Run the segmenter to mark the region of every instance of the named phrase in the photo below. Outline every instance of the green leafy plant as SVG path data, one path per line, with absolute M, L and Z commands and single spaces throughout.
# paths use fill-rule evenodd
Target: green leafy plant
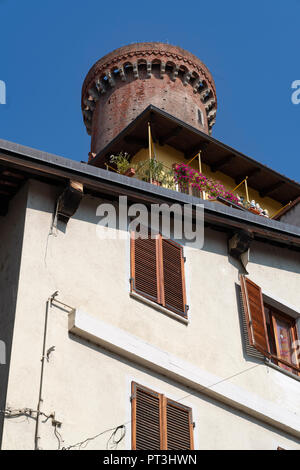
M 130 162 L 130 155 L 125 152 L 121 152 L 116 155 L 111 155 L 110 162 L 116 166 L 118 173 L 125 174 L 129 168 L 133 168 L 136 172 L 136 177 L 144 181 L 151 182 L 149 181 L 155 182 L 162 186 L 166 187 L 170 189 L 175 189 L 175 185 L 174 174 L 173 170 L 168 169 L 163 163 L 155 159 L 148 159 L 135 163 Z
M 161 162 L 152 158 L 153 159 L 149 159 L 142 161 L 138 162 L 134 167 L 135 168 L 137 177 L 145 181 L 150 182 L 150 181 L 159 183 L 161 185 L 169 188 L 170 189 L 175 189 L 175 185 L 174 176 L 173 170 L 171 170 L 164 166 L 165 165 Z
M 116 165 L 118 173 L 124 174 L 129 168 L 133 166 L 129 161 L 130 157 L 131 156 L 127 153 L 120 152 L 119 154 L 115 155 L 111 155 L 110 160 L 111 163 Z

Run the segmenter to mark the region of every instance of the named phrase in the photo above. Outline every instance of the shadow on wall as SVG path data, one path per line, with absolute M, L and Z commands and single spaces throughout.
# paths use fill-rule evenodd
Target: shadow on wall
M 270 244 L 254 241 L 250 245 L 250 262 L 253 263 L 276 268 L 295 273 L 300 273 L 300 256 L 297 252 L 289 250 L 288 248 L 279 248 Z M 116 214 L 118 214 L 118 207 L 115 198 L 108 195 L 105 199 L 100 199 L 89 195 L 85 195 L 77 211 L 67 225 L 63 222 L 57 223 L 57 228 L 60 233 L 68 234 L 72 219 L 79 220 L 90 224 L 97 225 L 102 218 L 98 215 L 97 217 L 97 207 L 102 203 L 113 204 L 116 209 Z M 239 271 L 242 269 L 241 264 L 233 258 L 228 256 L 228 234 L 209 228 L 205 228 L 204 235 L 204 245 L 200 244 L 194 248 L 228 257 L 230 263 Z M 54 189 L 49 187 L 48 193 L 51 199 L 40 198 L 29 198 L 29 207 L 35 210 L 47 211 L 54 214 L 55 199 L 59 196 L 63 189 Z M 120 228 L 118 222 L 118 216 L 116 222 L 116 230 Z M 42 184 L 36 182 L 34 184 Z
M 149 377 L 154 380 L 158 380 L 162 383 L 157 391 L 163 393 L 166 384 L 175 388 L 177 396 L 173 399 L 191 407 L 191 400 L 196 399 L 205 403 L 205 406 L 212 406 L 229 414 L 263 428 L 267 431 L 298 444 L 298 439 L 278 429 L 260 421 L 217 400 L 209 396 L 209 387 L 206 388 L 206 392 L 202 393 L 194 390 L 142 366 L 92 343 L 69 332 L 69 339 L 74 342 L 83 347 L 82 352 L 83 356 L 82 360 L 84 364 L 84 348 L 89 348 L 99 354 L 99 364 L 103 364 L 103 356 L 112 361 L 109 371 L 109 381 L 113 380 L 114 377 L 118 377 L 115 386 L 112 382 L 110 388 L 112 393 L 111 398 L 112 402 L 123 400 L 128 396 L 128 403 L 130 403 L 131 390 L 125 388 L 120 390 L 118 379 L 120 374 L 124 373 L 124 377 L 129 375 L 135 377 L 136 373 L 145 375 L 147 383 L 143 385 L 143 379 L 139 378 L 135 380 L 142 385 L 149 386 Z M 200 425 L 201 421 L 197 404 L 192 403 L 193 417 L 196 423 L 195 432 L 197 432 L 197 425 Z M 128 416 L 123 415 L 120 419 L 120 425 L 127 421 Z M 78 407 L 81 407 L 81 395 L 78 395 Z M 92 402 L 90 412 L 94 415 L 94 405 Z M 62 383 L 61 393 L 64 394 L 64 388 Z M 117 374 L 112 373 L 115 366 Z M 102 406 L 108 406 L 103 401 Z M 99 407 L 99 417 L 102 411 Z M 130 423 L 126 423 L 130 430 Z M 69 380 L 66 374 L 65 381 Z M 89 386 L 89 382 L 87 377 L 87 386 Z M 88 408 L 85 413 L 89 413 Z M 237 426 L 242 425 L 237 422 Z M 104 376 L 103 381 L 107 380 Z M 122 373 L 122 367 L 125 369 Z M 273 450 L 277 450 L 275 446 Z M 74 388 L 76 391 L 76 384 Z M 199 446 L 201 449 L 201 442 Z
M 0 231 L 1 235 L 0 258 L 0 339 L 5 345 L 5 364 L 1 364 L 1 356 L 0 359 L 0 408 L 2 411 L 5 407 L 9 372 L 12 341 L 14 327 L 16 303 L 17 299 L 22 248 L 27 197 L 27 186 L 24 186 L 11 203 L 10 210 L 7 216 L 0 219 Z M 0 413 L 0 444 L 1 446 L 4 418 L 3 413 Z
M 241 287 L 236 282 L 235 285 L 236 299 L 238 310 L 239 323 L 240 331 L 240 335 L 243 354 L 244 359 L 248 362 L 252 362 L 256 364 L 263 364 L 263 360 L 252 357 L 247 353 L 247 333 L 245 329 L 246 327 L 243 309 L 242 305 L 241 292 Z
M 279 248 L 276 246 L 269 244 L 255 241 L 251 243 L 250 252 L 250 263 L 252 263 L 282 270 L 300 274 L 300 255 L 299 251 L 290 250 L 287 248 Z

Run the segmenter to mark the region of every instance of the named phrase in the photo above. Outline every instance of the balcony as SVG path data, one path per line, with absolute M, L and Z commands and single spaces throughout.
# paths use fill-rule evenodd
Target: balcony
M 121 151 L 126 152 L 131 155 L 133 161 L 146 160 L 150 149 L 149 140 L 149 123 L 151 128 L 152 141 L 155 148 L 152 155 L 170 167 L 177 162 L 187 162 L 197 153 L 201 151 L 202 168 L 200 172 L 211 179 L 219 179 L 225 187 L 236 195 L 244 196 L 241 203 L 236 208 L 261 214 L 253 200 L 260 203 L 262 208 L 268 210 L 272 219 L 300 196 L 300 184 L 279 173 L 248 156 L 208 135 L 152 105 L 150 105 L 138 116 L 117 136 L 102 149 L 95 149 L 88 164 L 101 168 L 110 165 L 110 155 L 116 155 Z M 248 198 L 243 187 L 233 190 L 234 186 L 239 184 L 247 178 L 250 194 Z M 217 201 L 228 205 L 228 201 L 217 197 Z
M 106 165 L 107 169 L 123 174 L 127 176 L 137 178 L 155 185 L 164 187 L 207 200 L 219 203 L 239 209 L 249 211 L 260 216 L 269 217 L 268 210 L 260 207 L 260 205 L 253 200 L 249 200 L 247 184 L 246 180 L 242 181 L 233 191 L 228 191 L 221 182 L 208 177 L 199 170 L 194 169 L 189 165 L 181 162 L 174 164 L 171 168 L 167 166 L 161 161 L 151 158 L 134 163 L 129 161 L 129 155 L 125 153 L 111 156 L 110 161 L 111 165 Z M 244 184 L 246 188 L 246 197 L 239 194 L 236 190 Z

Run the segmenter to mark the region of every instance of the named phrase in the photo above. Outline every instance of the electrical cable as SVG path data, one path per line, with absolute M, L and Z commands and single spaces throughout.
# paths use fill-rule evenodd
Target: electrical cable
M 77 443 L 78 444 L 71 445 L 67 447 L 63 447 L 62 450 L 69 450 L 72 448 L 78 447 L 79 445 L 79 449 L 84 448 L 85 448 L 90 441 L 95 439 L 100 436 L 110 431 L 114 431 L 113 432 L 112 436 L 118 429 L 125 428 L 125 425 L 120 425 L 116 427 L 108 429 L 92 437 L 86 439 L 82 441 Z M 126 429 L 124 433 L 122 436 L 118 442 L 118 443 L 124 438 L 126 431 Z
M 65 447 L 61 447 L 61 443 L 64 442 L 61 435 L 57 429 L 58 425 L 56 424 L 54 429 L 54 433 L 58 443 L 58 450 L 69 450 L 78 447 L 80 449 L 86 448 L 89 442 L 111 431 L 113 431 L 107 442 L 106 449 L 112 450 L 116 450 L 118 445 L 124 438 L 126 434 L 126 425 L 132 423 L 132 419 L 124 423 L 113 428 L 108 429 L 75 444 Z M 200 389 L 192 393 L 185 395 L 175 401 L 179 402 L 202 391 L 227 381 L 260 366 L 262 364 L 256 364 L 256 365 L 232 375 L 210 385 L 201 387 Z M 33 410 L 29 408 L 19 409 L 14 409 L 8 408 L 5 410 L 0 410 L 0 413 L 4 413 L 5 417 L 12 418 L 24 415 L 36 419 L 31 415 L 34 413 L 38 414 L 37 410 Z M 43 412 L 39 412 L 40 415 L 46 417 L 46 421 L 50 418 L 55 417 L 52 415 L 47 415 Z M 121 435 L 117 440 L 116 435 L 119 430 L 122 430 Z M 145 416 L 154 416 L 151 412 Z
M 61 444 L 65 441 L 62 438 L 62 437 L 57 428 L 58 428 L 58 424 L 55 424 L 54 431 L 55 437 L 57 438 L 58 444 L 58 450 L 62 449 L 61 448 Z
M 78 449 L 85 448 L 88 442 L 110 431 L 113 431 L 112 435 L 109 438 L 106 445 L 106 449 L 112 450 L 116 450 L 118 445 L 124 438 L 126 434 L 126 425 L 132 423 L 132 419 L 123 424 L 111 429 L 102 432 L 91 438 L 89 438 L 74 445 L 69 446 L 66 448 L 61 449 L 64 450 L 68 450 L 75 447 L 80 447 Z M 209 389 L 214 386 L 229 380 L 230 379 L 247 372 L 261 365 L 262 364 L 256 364 L 256 365 L 232 375 L 225 378 L 208 386 L 204 386 L 199 390 L 197 392 L 188 394 L 176 400 L 177 402 L 181 401 L 206 389 Z M 124 429 L 124 432 L 122 433 L 120 438 L 116 440 L 115 437 L 116 434 L 119 429 Z M 151 412 L 144 415 L 147 416 L 155 416 Z
M 241 371 L 237 373 L 227 377 L 215 383 L 208 386 L 204 386 L 202 387 L 198 390 L 193 393 L 191 393 L 175 401 L 180 401 L 190 396 L 196 395 L 196 394 L 219 384 L 227 381 L 230 379 L 240 375 L 253 369 L 262 365 L 263 364 L 256 364 L 256 365 L 249 368 Z
M 0 410 L 0 413 L 3 413 L 6 418 L 16 418 L 20 416 L 26 416 L 36 420 L 36 416 L 31 416 L 35 413 L 37 415 L 43 416 L 46 418 L 46 422 L 49 419 L 54 417 L 54 415 L 52 414 L 48 415 L 43 412 L 29 408 L 17 409 L 7 408 L 4 410 Z
M 107 450 L 117 450 L 118 444 L 122 441 L 126 434 L 126 427 L 125 425 L 121 425 L 121 426 L 116 427 L 107 442 L 106 447 Z M 116 435 L 119 430 L 122 430 L 120 437 L 117 439 L 116 440 Z

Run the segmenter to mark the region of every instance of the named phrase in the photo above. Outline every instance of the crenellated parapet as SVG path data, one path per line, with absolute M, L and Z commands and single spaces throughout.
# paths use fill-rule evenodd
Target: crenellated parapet
M 217 106 L 217 101 L 214 81 L 208 69 L 197 57 L 181 48 L 161 43 L 140 43 L 122 47 L 108 54 L 99 60 L 90 70 L 84 82 L 82 90 L 82 112 L 87 131 L 92 137 L 91 151 L 97 153 L 117 135 L 150 104 L 154 105 L 206 133 L 210 134 L 215 121 Z

